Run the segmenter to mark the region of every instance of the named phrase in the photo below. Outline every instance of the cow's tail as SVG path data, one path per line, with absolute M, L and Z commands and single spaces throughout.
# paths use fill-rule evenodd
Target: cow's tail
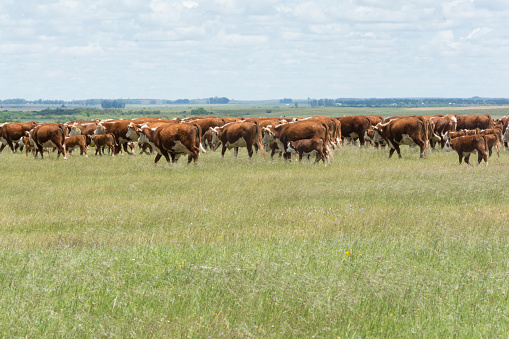
M 256 142 L 260 151 L 261 156 L 265 159 L 265 148 L 262 142 L 262 129 L 255 120 L 254 125 L 254 129 Z
M 206 153 L 206 151 L 202 144 L 202 131 L 201 127 L 197 124 L 193 124 L 196 128 L 196 136 L 195 145 L 199 148 L 200 152 L 205 153 Z

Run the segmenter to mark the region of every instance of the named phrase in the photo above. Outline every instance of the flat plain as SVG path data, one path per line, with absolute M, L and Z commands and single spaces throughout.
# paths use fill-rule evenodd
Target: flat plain
M 154 156 L 79 157 L 76 153 L 66 162 L 53 154 L 42 160 L 5 150 L 0 156 L 0 334 L 9 337 L 298 337 L 351 338 L 508 337 L 509 252 L 508 207 L 509 152 L 489 158 L 489 166 L 458 166 L 457 154 L 435 150 L 422 160 L 415 149 L 403 146 L 401 159 L 388 159 L 388 150 L 345 145 L 328 166 L 264 159 L 257 153 L 250 161 L 242 148 L 237 161 L 230 150 L 223 159 L 218 151 L 199 155 L 199 166 L 187 165 L 182 158 L 178 164 L 153 163 Z

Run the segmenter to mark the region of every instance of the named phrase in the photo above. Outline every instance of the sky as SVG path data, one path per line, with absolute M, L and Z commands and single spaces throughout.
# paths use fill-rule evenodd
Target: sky
M 311 1 L 287 0 L 0 0 L 0 98 L 51 99 L 123 98 L 190 99 L 218 96 L 236 100 L 331 98 L 457 97 L 509 97 L 509 0 L 329 0 Z

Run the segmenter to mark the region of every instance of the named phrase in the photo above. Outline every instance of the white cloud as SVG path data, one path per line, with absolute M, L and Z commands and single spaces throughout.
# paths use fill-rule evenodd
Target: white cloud
M 331 0 L 261 0 L 248 2 L 241 0 L 89 0 L 26 0 L 0 3 L 0 47 L 2 51 L 0 78 L 0 92 L 3 97 L 55 97 L 70 98 L 91 97 L 140 97 L 189 98 L 214 95 L 243 98 L 364 96 L 425 96 L 437 94 L 436 82 L 445 84 L 440 93 L 453 96 L 486 95 L 501 96 L 509 70 L 505 62 L 509 47 L 509 32 L 506 28 L 509 2 L 501 0 L 460 0 L 454 1 L 422 0 L 409 1 L 359 0 L 339 1 Z M 461 83 L 476 84 L 480 73 L 493 80 L 477 89 L 488 93 L 474 93 L 475 85 L 466 93 Z M 450 82 L 450 77 L 457 77 L 457 82 Z M 478 71 L 465 72 L 474 66 Z

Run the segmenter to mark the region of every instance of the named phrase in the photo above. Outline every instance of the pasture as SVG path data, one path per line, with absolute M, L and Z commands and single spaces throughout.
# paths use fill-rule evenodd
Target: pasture
M 434 151 L 425 159 L 419 159 L 416 149 L 402 147 L 403 159 L 387 159 L 389 151 L 345 146 L 329 166 L 265 159 L 256 154 L 250 162 L 242 149 L 236 162 L 230 150 L 223 160 L 218 151 L 200 155 L 200 166 L 186 165 L 183 158 L 177 165 L 163 163 L 153 166 L 153 156 L 79 157 L 76 153 L 66 162 L 53 154 L 42 161 L 4 150 L 0 167 L 0 258 L 0 332 L 7 337 L 302 337 L 350 338 L 411 337 L 506 337 L 508 330 L 509 257 L 508 206 L 509 153 L 503 151 L 500 159 L 491 156 L 489 166 L 457 166 L 457 154 Z

